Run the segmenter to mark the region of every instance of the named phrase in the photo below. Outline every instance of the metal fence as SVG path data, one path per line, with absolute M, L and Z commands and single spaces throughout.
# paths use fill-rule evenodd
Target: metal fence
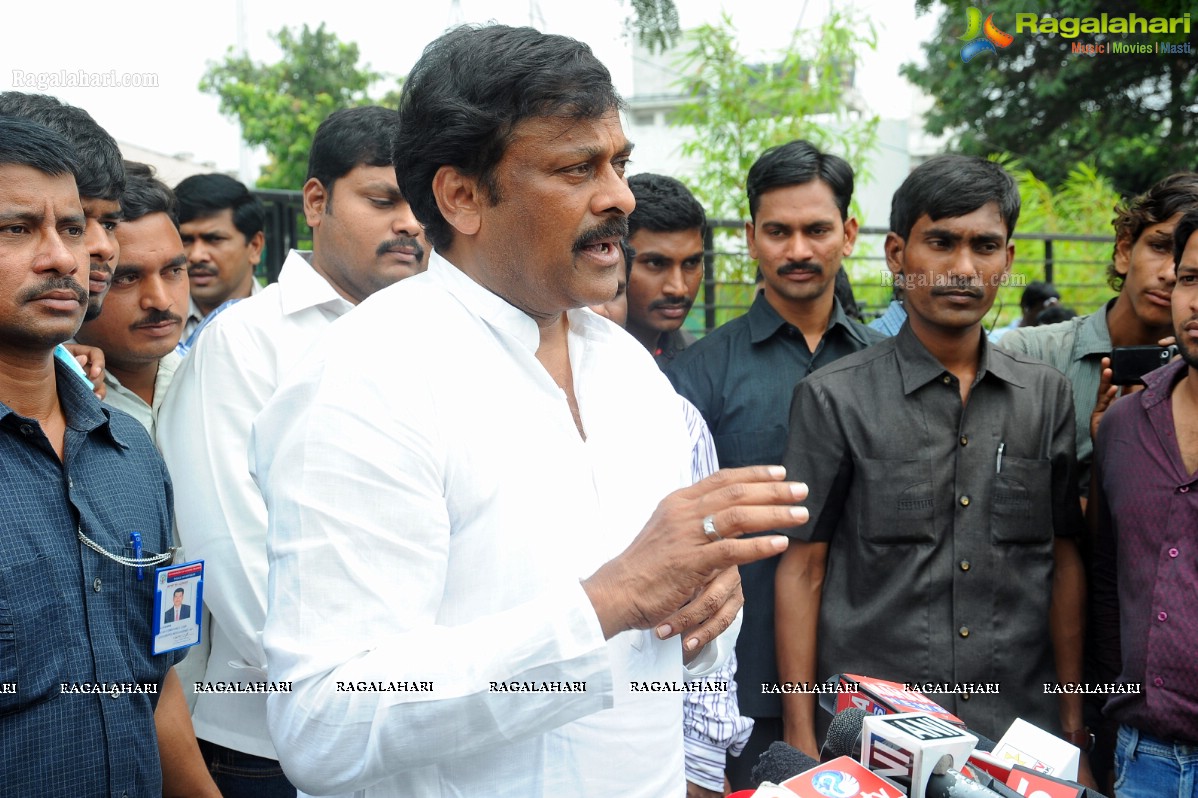
M 1113 248 L 1113 236 L 1046 233 L 1015 233 L 1016 254 L 1010 279 L 1000 289 L 994 307 L 984 323 L 989 327 L 1002 326 L 1021 314 L 1019 302 L 1024 285 L 1033 280 L 1053 282 L 1062 295 L 1062 304 L 1082 314 L 1095 310 L 1113 294 L 1105 279 Z M 748 257 L 743 220 L 710 220 L 705 242 L 704 282 L 686 327 L 701 335 L 745 312 L 756 294 L 756 264 Z M 854 253 L 844 261 L 863 320 L 868 321 L 884 312 L 892 296 L 891 278 L 882 250 L 887 228 L 861 227 Z
M 1000 326 L 1020 315 L 1019 301 L 1023 286 L 1034 279 L 1053 282 L 1062 294 L 1062 304 L 1082 314 L 1095 310 L 1113 294 L 1105 280 L 1113 245 L 1113 236 L 1046 233 L 1015 233 L 1016 256 L 1010 281 L 1001 287 L 995 305 L 985 322 L 988 328 Z M 704 280 L 696 304 L 685 325 L 699 336 L 746 312 L 756 293 L 756 266 L 748 256 L 744 238 L 744 221 L 723 219 L 710 221 L 705 240 Z M 301 191 L 257 190 L 253 192 L 267 207 L 266 244 L 258 275 L 269 282 L 275 281 L 289 249 L 311 249 L 311 231 L 304 219 Z M 853 255 L 844 261 L 863 320 L 868 321 L 884 312 L 893 292 L 882 249 L 886 228 L 862 227 Z

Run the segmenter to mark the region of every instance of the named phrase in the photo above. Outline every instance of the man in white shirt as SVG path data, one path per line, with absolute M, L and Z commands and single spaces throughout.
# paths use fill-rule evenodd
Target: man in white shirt
M 186 258 L 175 221 L 176 203 L 171 189 L 154 177 L 151 166 L 126 161 L 126 185 L 120 199 L 123 217 L 116 229 L 119 254 L 102 314 L 83 323 L 74 339 L 80 343 L 98 348 L 105 353 L 105 402 L 132 415 L 156 438 L 156 420 L 180 359 L 174 351 L 180 338 L 189 301 Z
M 184 341 L 189 347 L 193 335 L 211 313 L 227 301 L 243 299 L 258 293 L 262 288 L 254 273 L 261 259 L 264 246 L 265 206 L 245 185 L 228 175 L 215 173 L 189 176 L 174 188 L 179 205 L 179 229 L 188 258 L 188 274 L 190 286 L 190 303 L 185 325 Z
M 734 634 L 719 636 L 734 620 L 741 601 L 736 565 L 779 552 L 777 537 L 736 538 L 805 518 L 804 489 L 770 466 L 721 472 L 688 488 L 691 446 L 675 394 L 642 345 L 583 306 L 614 297 L 621 262 L 617 250 L 634 203 L 623 174 L 632 147 L 623 136 L 610 75 L 584 44 L 531 29 L 457 28 L 429 46 L 405 83 L 394 150 L 398 182 L 435 249 L 428 272 L 378 293 L 329 329 L 300 373 L 281 387 L 255 422 L 252 465 L 269 509 L 270 609 L 263 638 L 272 679 L 290 681 L 291 691 L 267 697 L 271 733 L 288 777 L 307 793 L 382 796 L 534 796 L 682 795 L 684 788 L 679 685 L 710 672 L 730 652 Z
M 161 445 L 168 466 L 183 486 L 175 500 L 179 530 L 190 557 L 205 558 L 208 570 L 205 598 L 212 615 L 210 656 L 204 682 L 259 682 L 265 679 L 266 660 L 260 638 L 267 611 L 266 507 L 248 469 L 248 445 L 252 421 L 284 378 L 299 366 L 312 342 L 334 321 L 379 288 L 425 269 L 423 233 L 398 189 L 389 146 L 397 112 L 378 107 L 361 107 L 335 112 L 320 125 L 313 141 L 304 193 L 305 214 L 313 233 L 313 252 L 290 252 L 277 283 L 227 309 L 207 327 L 180 369 L 163 415 Z M 252 795 L 295 794 L 281 770 L 266 727 L 266 694 L 202 693 L 198 695 L 193 717 L 201 747 L 226 798 L 242 795 L 235 773 L 255 772 Z

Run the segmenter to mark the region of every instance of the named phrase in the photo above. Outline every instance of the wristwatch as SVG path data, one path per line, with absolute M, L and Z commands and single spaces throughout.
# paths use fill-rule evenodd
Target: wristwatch
M 1084 752 L 1089 753 L 1094 748 L 1096 736 L 1086 726 L 1081 729 L 1063 733 L 1061 737 Z

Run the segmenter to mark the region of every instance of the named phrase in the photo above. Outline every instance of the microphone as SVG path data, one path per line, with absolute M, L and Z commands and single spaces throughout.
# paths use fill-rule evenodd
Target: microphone
M 928 786 L 932 776 L 953 773 L 963 779 L 953 768 L 959 768 L 965 764 L 978 741 L 977 737 L 941 719 L 925 713 L 907 713 L 897 715 L 864 717 L 861 735 L 861 762 L 874 771 L 897 780 L 909 780 L 911 798 L 926 798 Z M 945 784 L 951 784 L 956 782 L 951 779 Z
M 906 798 L 907 794 L 895 783 L 869 770 L 848 756 L 831 760 L 783 781 L 780 786 L 784 787 L 802 798 L 827 798 L 831 796 L 883 798 Z
M 778 784 L 800 773 L 817 767 L 820 763 L 797 749 L 781 741 L 775 741 L 760 756 L 751 773 L 751 781 L 760 784 L 766 782 Z
M 961 719 L 919 692 L 899 683 L 850 673 L 834 675 L 827 680 L 825 689 L 820 695 L 820 706 L 826 711 L 834 715 L 850 707 L 856 707 L 871 715 L 879 715 L 922 712 L 932 715 L 962 728 L 966 725 Z
M 859 760 L 861 749 L 861 732 L 866 714 L 864 710 L 856 707 L 851 707 L 837 713 L 830 722 L 821 752 L 821 761 L 825 762 L 841 756 L 848 756 Z

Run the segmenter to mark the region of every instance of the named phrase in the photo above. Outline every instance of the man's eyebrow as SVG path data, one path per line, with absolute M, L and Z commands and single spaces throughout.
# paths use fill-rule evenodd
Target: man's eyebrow
M 373 182 L 363 186 L 363 191 L 369 193 L 381 193 L 393 198 L 402 199 L 402 195 L 397 186 L 381 182 Z
M 7 225 L 19 222 L 35 226 L 39 226 L 44 220 L 44 213 L 28 210 L 16 210 L 0 213 L 0 224 Z
M 186 266 L 188 262 L 186 254 L 180 254 L 166 263 L 162 268 L 168 268 Z

